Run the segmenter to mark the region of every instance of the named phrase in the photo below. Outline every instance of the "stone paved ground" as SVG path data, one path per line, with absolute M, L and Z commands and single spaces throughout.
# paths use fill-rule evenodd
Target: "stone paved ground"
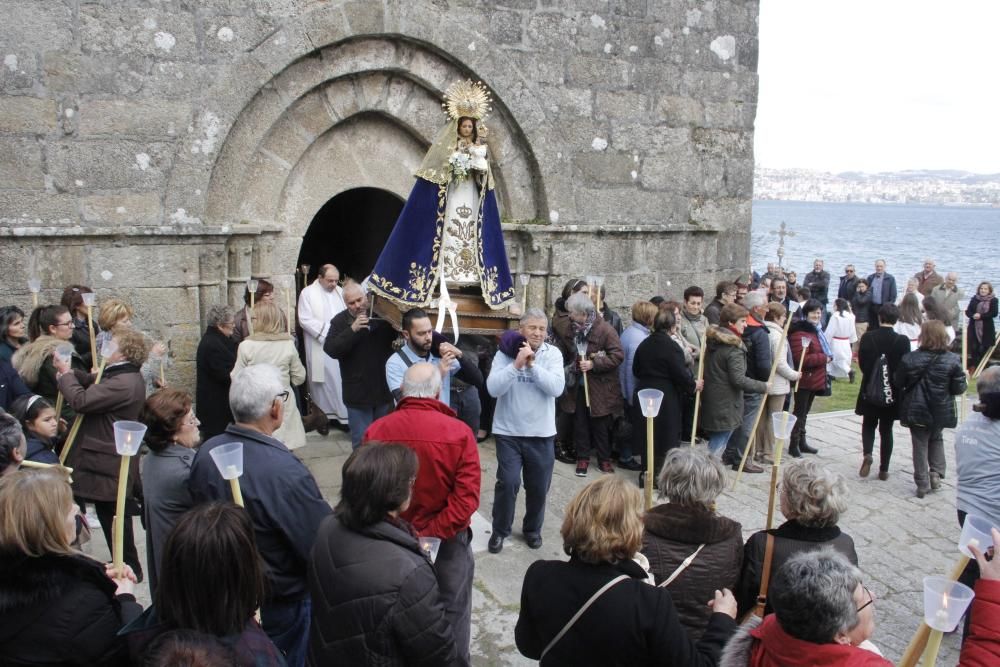
M 810 416 L 809 441 L 820 449 L 818 460 L 846 477 L 852 493 L 851 507 L 840 523 L 855 541 L 866 584 L 876 596 L 877 627 L 873 640 L 891 661 L 899 660 L 922 615 L 922 577 L 945 574 L 959 555 L 956 545 L 959 532 L 954 505 L 955 496 L 954 477 L 950 471 L 940 491 L 921 499 L 915 498 L 908 431 L 897 425 L 890 479 L 882 483 L 874 476 L 861 480 L 856 473 L 860 462 L 860 418 L 847 413 Z M 586 481 L 575 477 L 571 466 L 557 462 L 549 498 L 543 546 L 539 551 L 528 550 L 517 533 L 523 512 L 523 494 L 520 494 L 514 535 L 497 556 L 485 551 L 497 461 L 491 439 L 481 445 L 483 483 L 480 516 L 475 523 L 476 571 L 473 620 L 473 653 L 475 665 L 525 665 L 534 663 L 520 656 L 513 643 L 523 571 L 537 558 L 564 558 L 558 533 L 566 504 Z M 296 451 L 314 473 L 325 496 L 335 504 L 340 484 L 340 469 L 350 450 L 349 439 L 337 432 L 324 439 L 310 433 L 308 446 Z M 763 527 L 766 514 L 768 475 L 745 475 L 735 491 L 728 490 L 719 501 L 719 511 L 741 522 L 746 537 Z M 960 638 L 957 633 L 943 639 L 939 665 L 956 665 Z M 97 558 L 108 558 L 103 539 L 96 533 L 90 550 Z M 947 431 L 946 443 L 949 471 L 953 470 L 952 432 Z M 144 559 L 144 537 L 136 521 L 136 540 Z M 138 592 L 141 603 L 149 604 L 148 590 L 144 583 Z

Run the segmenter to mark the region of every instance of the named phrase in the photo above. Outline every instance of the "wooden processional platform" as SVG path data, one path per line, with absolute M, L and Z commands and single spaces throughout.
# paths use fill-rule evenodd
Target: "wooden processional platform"
M 452 294 L 450 299 L 457 307 L 459 334 L 498 335 L 511 328 L 516 328 L 521 313 L 515 313 L 508 309 L 498 310 L 490 309 L 480 296 Z M 400 330 L 403 313 L 396 304 L 380 296 L 370 295 L 373 300 L 373 310 L 377 315 L 390 322 L 396 330 Z M 424 308 L 433 323 L 437 322 L 438 308 Z M 444 333 L 450 332 L 452 326 L 450 316 L 445 313 Z

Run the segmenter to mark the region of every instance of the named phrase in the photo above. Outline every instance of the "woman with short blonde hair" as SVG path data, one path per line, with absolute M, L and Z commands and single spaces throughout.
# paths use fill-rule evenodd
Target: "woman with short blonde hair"
M 120 324 L 131 325 L 131 320 L 134 315 L 133 309 L 123 300 L 116 298 L 111 298 L 101 302 L 99 308 L 99 313 L 97 318 L 97 322 L 101 330 L 109 332 Z
M 634 560 L 642 538 L 642 502 L 640 490 L 620 477 L 608 474 L 582 488 L 567 507 L 562 529 L 564 548 L 571 560 L 535 561 L 526 572 L 522 588 L 520 612 L 514 635 L 520 653 L 545 665 L 610 664 L 647 664 L 716 665 L 722 646 L 735 631 L 735 600 L 728 590 L 714 592 L 711 616 L 701 640 L 696 644 L 681 627 L 669 591 L 648 584 L 648 573 Z
M 814 459 L 800 459 L 784 467 L 780 492 L 780 510 L 787 520 L 780 526 L 769 531 L 759 531 L 748 539 L 744 549 L 744 559 L 737 596 L 741 615 L 753 609 L 759 592 L 766 544 L 769 536 L 773 538 L 772 577 L 791 556 L 804 551 L 813 551 L 829 546 L 848 558 L 852 564 L 857 565 L 858 559 L 853 540 L 837 526 L 839 518 L 848 508 L 848 488 L 842 476 L 821 466 Z M 768 603 L 764 613 L 771 613 L 772 609 Z
M 275 366 L 281 373 L 284 389 L 287 394 L 284 407 L 284 418 L 281 426 L 272 436 L 284 443 L 288 449 L 294 449 L 305 445 L 305 431 L 300 411 L 297 409 L 292 387 L 304 383 L 307 371 L 301 362 L 292 337 L 286 330 L 282 313 L 279 307 L 270 302 L 260 302 L 252 311 L 253 333 L 238 344 L 236 361 L 230 375 L 233 379 L 239 371 L 248 366 L 267 364 Z
M 0 652 L 6 664 L 117 664 L 125 659 L 124 645 L 117 632 L 142 611 L 133 596 L 134 576 L 130 569 L 116 577 L 103 565 L 74 549 L 71 544 L 76 538 L 76 516 L 79 510 L 75 505 L 67 471 L 59 466 L 43 470 L 22 470 L 0 478 L 0 600 Z

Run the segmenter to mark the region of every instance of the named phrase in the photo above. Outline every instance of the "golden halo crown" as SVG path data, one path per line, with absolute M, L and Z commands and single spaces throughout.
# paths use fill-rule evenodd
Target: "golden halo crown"
M 462 117 L 468 117 L 478 120 L 485 118 L 492 109 L 490 105 L 492 101 L 490 93 L 481 81 L 473 83 L 470 79 L 454 83 L 445 91 L 445 100 L 442 105 L 449 117 L 455 120 Z

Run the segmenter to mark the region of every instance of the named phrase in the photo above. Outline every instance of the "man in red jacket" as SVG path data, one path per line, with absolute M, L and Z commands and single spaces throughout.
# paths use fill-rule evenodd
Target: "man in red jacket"
M 419 466 L 409 506 L 401 517 L 410 522 L 420 536 L 435 536 L 442 540 L 435 565 L 441 595 L 448 619 L 454 629 L 456 645 L 465 665 L 470 664 L 471 610 L 471 591 L 474 572 L 474 560 L 471 548 L 471 518 L 479 505 L 481 475 L 479 455 L 474 434 L 466 424 L 458 419 L 455 412 L 439 400 L 443 374 L 451 370 L 446 364 L 414 363 L 406 370 L 401 387 L 403 397 L 392 413 L 375 421 L 364 434 L 364 442 L 401 443 L 413 449 L 418 456 Z

